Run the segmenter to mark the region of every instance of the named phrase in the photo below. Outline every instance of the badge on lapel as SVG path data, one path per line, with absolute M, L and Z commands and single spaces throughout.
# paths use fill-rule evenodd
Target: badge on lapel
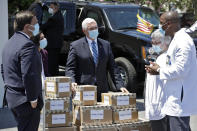
M 170 57 L 171 56 L 167 55 L 166 63 L 167 65 L 171 65 L 171 62 Z

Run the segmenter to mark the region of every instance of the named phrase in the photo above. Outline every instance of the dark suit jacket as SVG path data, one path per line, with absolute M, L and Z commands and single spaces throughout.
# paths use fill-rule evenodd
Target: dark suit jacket
M 6 95 L 6 98 L 8 102 L 8 107 L 13 108 L 26 102 L 31 101 L 38 99 L 40 102 L 42 91 L 41 72 L 42 68 L 41 63 L 41 56 L 38 50 L 38 48 L 28 37 L 23 34 L 19 32 L 16 32 L 8 41 L 5 45 L 3 49 L 2 56 L 2 67 L 4 79 L 5 86 L 8 87 Z
M 72 77 L 72 81 L 77 83 L 80 85 L 90 84 L 91 85 L 97 85 L 98 98 L 100 97 L 101 93 L 106 92 L 108 92 L 109 89 L 107 77 L 107 73 L 109 70 L 112 79 L 116 86 L 118 90 L 123 86 L 123 82 L 120 76 L 119 71 L 115 63 L 111 48 L 109 42 L 105 41 L 106 40 L 99 39 L 97 40 L 99 56 L 97 68 L 95 65 L 93 59 L 86 37 L 84 37 L 72 43 L 71 44 L 66 66 L 66 76 Z
M 53 16 L 49 18 L 45 24 L 41 25 L 41 28 L 40 28 L 43 32 L 48 42 L 47 48 L 45 49 L 56 48 L 61 48 L 62 46 L 63 38 L 64 24 L 64 20 L 63 16 L 59 10 L 58 12 L 56 12 Z

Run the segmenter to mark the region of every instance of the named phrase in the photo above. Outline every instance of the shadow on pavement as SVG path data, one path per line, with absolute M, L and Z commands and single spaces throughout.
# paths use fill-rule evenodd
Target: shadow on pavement
M 12 113 L 8 108 L 0 108 L 0 129 L 10 128 L 15 127 L 17 126 L 16 122 Z

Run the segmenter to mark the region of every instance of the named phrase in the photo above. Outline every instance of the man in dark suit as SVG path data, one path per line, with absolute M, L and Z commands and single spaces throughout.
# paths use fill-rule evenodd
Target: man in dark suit
M 42 71 L 41 58 L 39 53 L 38 48 L 29 38 L 36 35 L 39 33 L 39 26 L 36 17 L 33 13 L 28 11 L 23 11 L 25 12 L 20 12 L 16 14 L 15 25 L 16 32 L 8 41 L 5 45 L 3 49 L 2 58 L 2 71 L 5 85 L 6 89 L 6 99 L 9 107 L 13 113 L 15 118 L 17 122 L 17 126 L 19 131 L 37 131 L 39 126 L 40 118 L 40 111 L 43 105 L 42 94 L 41 69 Z
M 40 0 L 35 0 L 30 6 L 28 9 L 30 11 L 31 11 L 36 15 L 39 25 L 41 25 L 42 21 L 43 13 L 42 4 Z
M 49 13 L 53 14 L 52 15 L 52 17 L 50 17 L 46 23 L 41 26 L 41 30 L 42 30 L 48 42 L 48 45 L 46 49 L 48 52 L 48 70 L 50 75 L 53 76 L 57 76 L 59 73 L 58 65 L 59 61 L 59 56 L 60 50 L 62 46 L 63 40 L 64 23 L 63 14 L 62 16 L 60 9 L 59 11 L 59 7 L 58 3 L 54 2 L 53 1 L 50 5 L 49 9 Z
M 90 18 L 86 18 L 82 23 L 82 25 L 83 31 L 86 36 L 70 44 L 70 49 L 67 61 L 66 70 L 66 76 L 72 77 L 72 82 L 73 89 L 77 84 L 82 85 L 88 84 L 93 85 L 97 85 L 97 95 L 98 101 L 101 101 L 101 93 L 105 93 L 109 90 L 107 78 L 107 72 L 109 71 L 112 79 L 117 89 L 117 90 L 121 90 L 123 92 L 128 92 L 126 88 L 123 87 L 123 82 L 119 73 L 119 71 L 115 63 L 111 48 L 109 42 L 106 41 L 99 38 L 97 38 L 98 34 L 98 29 L 97 24 L 95 20 Z

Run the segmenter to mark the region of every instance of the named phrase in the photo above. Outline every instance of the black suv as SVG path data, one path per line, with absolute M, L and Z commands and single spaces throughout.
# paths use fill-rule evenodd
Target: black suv
M 115 61 L 120 69 L 122 78 L 124 79 L 125 86 L 129 91 L 136 92 L 136 88 L 139 87 L 138 84 L 143 85 L 145 74 L 144 66 L 145 64 L 146 54 L 150 45 L 151 40 L 150 35 L 144 34 L 136 31 L 138 19 L 136 18 L 137 12 L 143 18 L 151 23 L 157 28 L 159 24 L 159 17 L 154 11 L 149 8 L 133 4 L 121 4 L 112 2 L 108 3 L 88 2 L 71 2 L 66 1 L 62 2 L 59 2 L 62 13 L 64 17 L 64 21 L 65 25 L 64 29 L 64 43 L 61 52 L 61 60 L 60 64 L 65 66 L 67 56 L 69 50 L 69 46 L 71 42 L 80 38 L 84 35 L 82 31 L 81 24 L 84 19 L 88 17 L 96 19 L 99 29 L 99 37 L 103 39 L 108 40 L 111 44 L 112 50 L 115 57 Z M 43 15 L 43 23 L 46 21 L 49 15 L 46 9 Z M 109 84 L 112 90 L 115 89 L 109 75 Z M 50 4 L 50 2 L 45 2 L 46 6 Z

